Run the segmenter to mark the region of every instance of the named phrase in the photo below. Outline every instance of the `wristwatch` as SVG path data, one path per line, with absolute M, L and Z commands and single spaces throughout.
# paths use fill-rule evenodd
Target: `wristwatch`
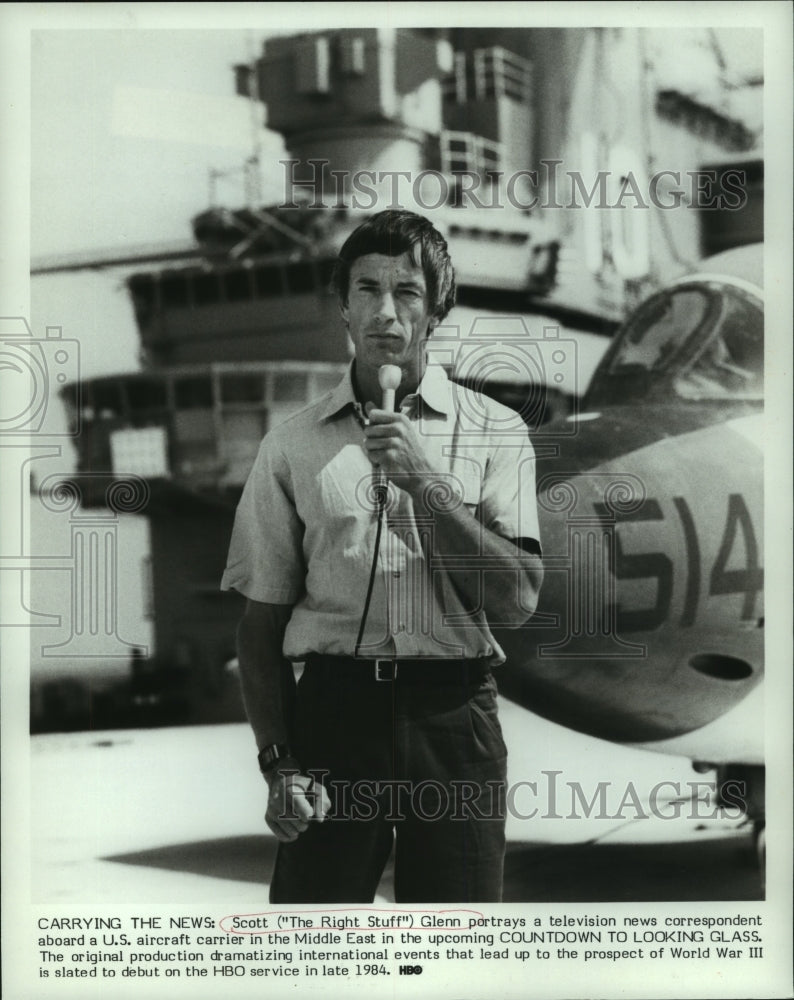
M 271 744 L 262 748 L 258 754 L 258 760 L 260 772 L 264 775 L 267 776 L 279 762 L 292 757 L 290 749 L 286 744 Z

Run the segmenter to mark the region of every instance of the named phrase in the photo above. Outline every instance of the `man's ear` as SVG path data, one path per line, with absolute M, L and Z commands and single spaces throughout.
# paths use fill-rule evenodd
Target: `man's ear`
M 343 322 L 346 327 L 349 325 L 349 309 L 346 303 L 339 301 L 339 309 Z

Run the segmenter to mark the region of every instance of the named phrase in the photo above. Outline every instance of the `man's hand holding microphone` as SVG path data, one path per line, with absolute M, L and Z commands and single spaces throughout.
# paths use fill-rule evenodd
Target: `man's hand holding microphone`
M 368 425 L 365 429 L 365 449 L 372 463 L 386 475 L 425 477 L 433 471 L 427 462 L 415 427 L 405 414 L 395 411 L 395 392 L 399 387 L 401 379 L 401 369 L 394 365 L 382 365 L 378 373 L 378 380 L 383 393 L 381 409 L 367 404 Z

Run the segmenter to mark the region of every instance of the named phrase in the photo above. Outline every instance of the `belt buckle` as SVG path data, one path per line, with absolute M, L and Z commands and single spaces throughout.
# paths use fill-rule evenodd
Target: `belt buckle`
M 397 676 L 397 664 L 392 658 L 387 659 L 376 659 L 374 666 L 374 677 L 377 682 L 389 682 L 395 680 Z M 389 673 L 385 676 L 383 671 L 389 668 Z

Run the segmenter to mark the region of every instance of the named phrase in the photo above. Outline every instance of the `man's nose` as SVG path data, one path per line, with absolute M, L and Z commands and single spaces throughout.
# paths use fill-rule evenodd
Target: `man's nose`
M 377 312 L 378 318 L 382 321 L 390 320 L 396 318 L 396 313 L 393 295 L 391 292 L 383 292 L 379 297 Z

